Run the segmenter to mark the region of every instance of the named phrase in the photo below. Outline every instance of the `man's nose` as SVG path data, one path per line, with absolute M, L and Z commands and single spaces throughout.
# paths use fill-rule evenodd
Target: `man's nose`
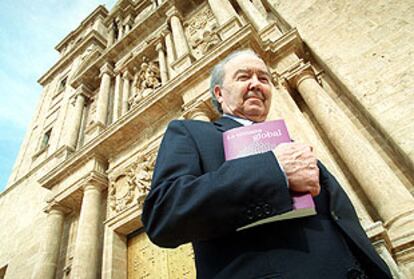
M 258 75 L 253 75 L 251 78 L 249 85 L 249 90 L 258 89 L 260 88 L 261 90 L 261 83 L 258 77 L 256 76 Z

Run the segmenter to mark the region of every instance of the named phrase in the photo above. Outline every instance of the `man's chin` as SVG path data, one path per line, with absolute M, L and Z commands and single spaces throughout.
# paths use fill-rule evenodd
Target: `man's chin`
M 262 110 L 260 113 L 258 112 L 255 113 L 253 112 L 246 114 L 245 115 L 246 118 L 254 122 L 262 122 L 266 120 L 267 114 L 265 114 Z

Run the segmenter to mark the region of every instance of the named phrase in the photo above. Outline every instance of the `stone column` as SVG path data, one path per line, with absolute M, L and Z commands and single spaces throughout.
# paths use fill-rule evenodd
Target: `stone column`
M 231 19 L 237 17 L 237 14 L 230 2 L 227 0 L 208 0 L 209 5 L 219 25 L 222 25 L 226 23 Z
M 66 136 L 66 144 L 70 149 L 75 150 L 76 148 L 80 130 L 84 108 L 85 102 L 87 96 L 91 96 L 92 93 L 88 87 L 82 84 L 76 90 L 75 95 L 74 106 L 74 110 L 69 119 L 68 128 Z
M 113 108 L 113 122 L 117 121 L 121 114 L 122 102 L 122 78 L 121 73 L 117 73 L 115 80 L 115 84 Z
M 209 5 L 219 25 L 218 31 L 223 41 L 229 37 L 233 34 L 239 29 L 241 25 L 238 19 L 238 16 L 235 10 L 229 1 L 230 0 L 208 0 Z
M 117 17 L 115 21 L 117 25 L 118 31 L 118 35 L 117 39 L 118 41 L 121 40 L 124 34 L 124 32 L 123 19 L 119 17 Z
M 164 51 L 164 47 L 161 40 L 157 43 L 156 48 L 157 53 L 158 51 L 159 68 L 160 68 L 161 81 L 163 85 L 168 81 L 168 77 L 167 64 Z
M 267 13 L 266 9 L 263 4 L 262 1 L 263 0 L 252 0 L 253 5 L 257 8 L 257 9 L 265 18 L 267 17 Z
M 105 127 L 107 123 L 108 113 L 109 109 L 108 111 L 109 96 L 111 84 L 111 79 L 114 74 L 113 71 L 113 67 L 107 62 L 101 67 L 100 72 L 101 81 L 98 96 L 97 102 L 96 117 L 96 124 L 102 127 Z
M 35 269 L 31 278 L 34 279 L 54 279 L 56 274 L 56 270 L 60 249 L 62 235 L 63 231 L 64 219 L 65 214 L 70 210 L 62 206 L 55 202 L 51 202 L 45 210 L 47 214 L 46 230 L 41 243 L 39 259 L 36 265 Z
M 263 41 L 268 41 L 266 40 L 276 41 L 282 34 L 275 23 L 271 23 L 267 21 L 266 17 L 262 14 L 250 0 L 237 0 L 237 2 L 249 20 L 253 25 L 258 32 Z
M 124 23 L 125 29 L 125 34 L 127 34 L 132 28 L 134 22 L 132 17 L 130 15 L 125 21 L 125 25 Z
M 171 27 L 177 58 L 173 66 L 174 69 L 179 71 L 183 70 L 191 65 L 193 59 L 192 58 L 185 33 L 181 21 L 181 16 L 176 8 L 173 7 L 168 10 L 166 14 Z
M 272 87 L 272 100 L 267 120 L 271 120 L 283 118 L 289 126 L 289 132 L 294 139 L 299 142 L 303 142 L 312 144 L 317 158 L 321 160 L 335 176 L 340 183 L 351 200 L 356 210 L 361 223 L 365 227 L 373 223 L 372 219 L 366 210 L 360 199 L 356 194 L 349 181 L 349 177 L 345 174 L 338 164 L 333 156 L 329 151 L 326 145 L 318 137 L 311 125 L 312 121 L 308 117 L 307 113 L 301 110 L 296 103 L 294 99 L 288 91 L 280 86 L 277 89 Z M 275 85 L 279 83 L 274 80 Z
M 345 114 L 324 90 L 317 81 L 312 70 L 309 65 L 303 65 L 288 77 L 290 85 L 298 90 L 315 117 L 332 143 L 336 148 L 341 157 L 356 178 L 388 228 L 391 240 L 397 241 L 402 236 L 406 234 L 412 234 L 414 230 L 414 198 L 381 157 L 375 150 L 367 139 L 361 135 L 359 131 Z
M 122 116 L 128 112 L 128 102 L 130 94 L 130 82 L 132 78 L 131 73 L 130 75 L 129 71 L 125 71 L 122 76 L 123 80 L 122 100 L 121 113 Z
M 73 278 L 82 279 L 96 279 L 99 270 L 99 262 L 101 257 L 99 254 L 99 228 L 101 224 L 101 213 L 102 193 L 101 195 L 102 185 L 100 185 L 95 181 L 88 181 L 84 187 L 83 191 L 83 195 L 76 241 L 74 254 L 73 267 L 72 269 L 73 273 Z
M 109 47 L 113 45 L 115 41 L 115 35 L 114 24 L 112 23 L 109 28 L 111 29 L 108 31 L 107 42 L 107 47 Z
M 251 1 L 247 0 L 237 0 L 237 2 L 242 10 L 246 15 L 249 20 L 253 25 L 257 31 L 260 31 L 266 28 L 269 23 L 267 20 Z
M 166 47 L 167 59 L 167 63 L 169 75 L 170 78 L 172 78 L 176 75 L 172 67 L 172 65 L 176 58 L 174 46 L 172 38 L 171 33 L 169 30 L 165 30 L 163 33 L 164 38 Z

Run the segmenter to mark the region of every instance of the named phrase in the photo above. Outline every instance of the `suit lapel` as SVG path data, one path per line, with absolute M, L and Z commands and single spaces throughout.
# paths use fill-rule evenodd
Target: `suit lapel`
M 212 123 L 215 125 L 216 129 L 220 131 L 220 132 L 224 132 L 228 130 L 243 126 L 240 123 L 230 118 L 226 117 L 221 117 L 221 118 L 214 122 Z

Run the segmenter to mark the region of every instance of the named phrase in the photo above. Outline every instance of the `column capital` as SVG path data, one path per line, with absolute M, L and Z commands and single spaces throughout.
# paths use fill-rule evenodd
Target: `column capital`
M 90 189 L 95 188 L 101 191 L 107 188 L 108 186 L 108 180 L 107 176 L 98 172 L 94 171 L 92 171 L 85 177 L 83 182 L 81 186 L 84 192 Z
M 165 48 L 163 44 L 163 42 L 162 37 L 159 37 L 156 41 L 156 45 L 155 49 L 157 52 L 161 50 L 164 50 Z
M 133 77 L 129 70 L 126 70 L 122 72 L 122 78 L 125 79 L 131 80 Z
M 309 62 L 305 63 L 300 63 L 295 67 L 287 72 L 283 77 L 290 87 L 296 89 L 303 80 L 311 78 L 312 79 L 316 79 L 316 77 L 314 71 Z
M 76 89 L 75 94 L 74 94 L 76 99 L 79 95 L 82 95 L 87 99 L 91 98 L 93 96 L 93 92 L 88 85 L 84 84 L 80 84 Z
M 100 69 L 100 76 L 102 76 L 104 74 L 110 74 L 108 75 L 113 76 L 115 75 L 114 71 L 114 67 L 110 64 L 112 63 L 107 62 L 103 64 Z
M 63 215 L 67 214 L 71 212 L 71 209 L 63 205 L 54 199 L 52 199 L 47 201 L 47 205 L 43 210 L 44 212 L 49 214 L 53 212 Z
M 167 20 L 168 21 L 170 21 L 173 16 L 177 17 L 181 22 L 183 18 L 181 14 L 175 6 L 170 7 L 166 12 Z
M 161 31 L 161 36 L 164 38 L 169 35 L 171 35 L 172 31 L 171 33 L 171 30 L 167 27 Z

